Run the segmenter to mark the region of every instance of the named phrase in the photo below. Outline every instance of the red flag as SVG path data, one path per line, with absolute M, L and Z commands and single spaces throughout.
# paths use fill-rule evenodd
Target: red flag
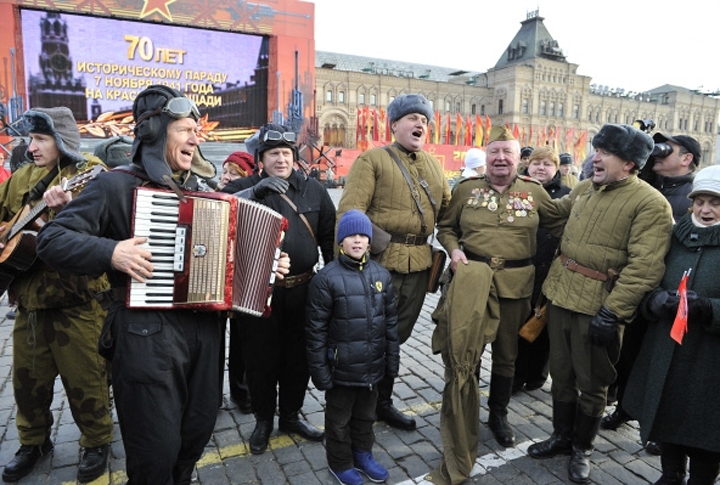
M 463 124 L 462 115 L 459 113 L 456 114 L 455 135 L 454 143 L 456 146 L 461 144 L 461 140 L 462 128 Z
M 358 108 L 357 111 L 356 133 L 356 145 L 361 139 L 362 141 L 362 112 L 361 108 Z
M 446 146 L 451 144 L 451 139 L 450 134 L 451 136 L 450 123 L 450 115 L 449 111 L 446 115 L 445 136 L 445 142 Z
M 483 121 L 482 117 L 478 114 L 476 114 L 476 127 L 475 142 L 475 146 L 479 147 L 483 145 L 484 133 Z
M 564 150 L 567 152 L 571 152 L 573 148 L 574 144 L 574 128 L 568 128 L 566 130 L 565 145 Z M 576 158 L 575 157 L 575 161 L 576 165 L 578 163 L 578 159 Z
M 435 121 L 434 136 L 433 143 L 437 145 L 438 144 L 440 144 L 441 119 L 441 116 L 439 111 L 435 111 L 434 117 Z
M 528 146 L 534 146 L 533 143 L 533 125 L 531 124 L 529 128 Z
M 688 313 L 687 288 L 687 280 L 689 276 L 690 270 L 684 272 L 678 287 L 678 292 L 680 299 L 676 316 L 672 326 L 670 334 L 671 338 L 679 344 L 682 344 L 683 336 L 687 333 Z
M 373 108 L 373 125 L 372 130 L 373 128 L 372 138 L 375 142 L 380 140 L 379 131 L 380 127 L 379 114 L 377 110 Z
M 578 136 L 578 140 L 575 144 L 575 160 L 580 161 L 577 163 L 581 164 L 585 161 L 586 157 L 586 148 L 588 133 L 586 129 Z
M 514 124 L 512 132 L 513 136 L 516 140 L 520 140 L 520 133 L 519 128 L 517 124 Z
M 486 122 L 485 125 L 485 137 L 484 146 L 487 146 L 489 139 L 490 133 L 492 126 L 491 120 L 488 115 L 485 115 Z
M 465 122 L 465 127 L 464 146 L 472 146 L 473 142 L 473 126 L 471 117 L 468 115 Z
M 385 141 L 388 142 L 392 142 L 392 132 L 389 120 L 389 117 L 386 112 L 384 119 L 385 119 Z

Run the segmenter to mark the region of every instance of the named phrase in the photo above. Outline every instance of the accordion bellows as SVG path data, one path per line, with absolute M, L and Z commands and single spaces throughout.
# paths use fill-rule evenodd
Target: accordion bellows
M 280 214 L 258 203 L 223 193 L 207 192 L 184 192 L 183 200 L 173 191 L 138 186 L 135 193 L 132 237 L 147 237 L 147 242 L 142 246 L 152 252 L 153 277 L 141 283 L 131 279 L 128 287 L 127 308 L 165 309 L 180 308 L 200 310 L 231 310 L 258 316 L 269 315 L 274 275 L 287 222 Z

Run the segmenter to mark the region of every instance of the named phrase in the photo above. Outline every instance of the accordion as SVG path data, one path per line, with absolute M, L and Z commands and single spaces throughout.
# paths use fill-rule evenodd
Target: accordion
M 132 237 L 144 237 L 148 240 L 141 246 L 152 252 L 153 276 L 142 283 L 130 278 L 126 303 L 128 308 L 161 309 L 230 310 L 257 316 L 269 316 L 273 284 L 283 238 L 288 223 L 280 214 L 263 205 L 228 194 L 209 192 L 189 192 L 180 197 L 173 191 L 139 186 L 135 191 L 132 225 Z

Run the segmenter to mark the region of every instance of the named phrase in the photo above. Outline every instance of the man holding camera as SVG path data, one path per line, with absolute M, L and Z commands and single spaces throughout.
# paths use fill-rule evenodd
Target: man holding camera
M 691 190 L 695 171 L 699 165 L 701 156 L 701 148 L 699 142 L 694 138 L 686 135 L 668 136 L 656 132 L 653 136 L 655 145 L 648 164 L 656 176 L 654 182 L 648 181 L 661 192 L 672 206 L 674 219 L 677 220 L 687 213 L 691 206 L 691 200 L 687 197 Z

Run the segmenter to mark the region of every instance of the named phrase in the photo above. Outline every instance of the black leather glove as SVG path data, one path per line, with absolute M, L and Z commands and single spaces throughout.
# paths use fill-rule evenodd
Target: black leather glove
M 613 343 L 617 338 L 617 329 L 620 322 L 617 316 L 605 307 L 603 305 L 590 322 L 589 331 L 589 339 L 592 344 L 600 346 L 606 347 Z
M 675 291 L 662 290 L 664 291 L 657 292 L 650 300 L 647 305 L 650 313 L 654 316 L 661 319 L 673 319 L 676 315 L 680 299 L 678 293 Z
M 688 299 L 688 320 L 690 323 L 711 324 L 713 317 L 713 307 L 710 299 L 703 297 L 697 297 L 693 300 Z
M 258 200 L 262 200 L 267 196 L 272 193 L 284 194 L 289 187 L 289 183 L 287 180 L 277 177 L 265 177 L 254 186 L 236 193 L 234 195 L 243 198 Z

